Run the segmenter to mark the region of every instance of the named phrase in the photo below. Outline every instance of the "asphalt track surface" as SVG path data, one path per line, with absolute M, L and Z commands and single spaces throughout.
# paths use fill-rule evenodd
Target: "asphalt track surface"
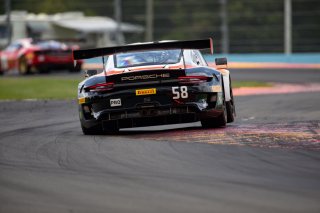
M 0 102 L 0 212 L 161 212 L 320 212 L 320 96 L 319 92 L 308 93 L 236 97 L 238 116 L 236 122 L 223 129 L 202 129 L 198 123 L 130 129 L 121 130 L 118 135 L 84 136 L 79 128 L 76 101 L 28 101 Z M 309 75 L 296 73 L 286 77 L 293 82 L 308 82 Z M 320 77 L 318 72 L 313 79 Z

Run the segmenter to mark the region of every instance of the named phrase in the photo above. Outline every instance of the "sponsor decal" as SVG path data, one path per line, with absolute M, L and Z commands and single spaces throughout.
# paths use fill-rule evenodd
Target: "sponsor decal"
M 174 99 L 180 99 L 180 98 L 184 99 L 188 98 L 188 90 L 187 86 L 183 86 L 179 87 L 172 87 L 173 100 Z
M 121 106 L 122 104 L 121 103 L 121 99 L 120 98 L 118 99 L 110 99 L 110 106 L 112 107 Z
M 131 76 L 121 77 L 122 82 L 123 81 L 127 81 L 142 80 L 152 79 L 163 78 L 168 78 L 170 77 L 170 73 L 166 73 L 162 74 L 149 74 L 143 75 Z
M 144 89 L 136 90 L 136 96 L 143 95 L 157 94 L 156 93 L 156 88 L 152 88 L 148 89 Z
M 78 100 L 79 105 L 80 104 L 84 104 L 86 101 L 84 97 L 80 98 Z
M 220 85 L 216 85 L 218 86 L 212 86 L 212 92 L 222 92 L 222 89 Z

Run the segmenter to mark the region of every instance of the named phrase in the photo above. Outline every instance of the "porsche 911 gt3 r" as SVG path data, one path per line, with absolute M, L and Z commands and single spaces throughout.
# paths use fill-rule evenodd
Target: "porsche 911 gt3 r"
M 87 78 L 78 85 L 78 97 L 80 122 L 84 134 L 99 134 L 105 132 L 115 132 L 122 128 L 183 123 L 201 121 L 202 127 L 224 127 L 229 122 L 233 122 L 235 117 L 235 105 L 232 92 L 230 73 L 226 68 L 227 62 L 225 57 L 216 59 L 216 67 L 208 66 L 199 49 L 213 49 L 211 38 L 202 40 L 180 41 L 169 41 L 133 44 L 124 46 L 101 48 L 85 50 L 77 50 L 73 52 L 75 60 L 97 57 L 101 56 L 105 68 L 100 74 L 95 70 L 86 71 Z M 104 56 L 108 55 L 106 62 Z

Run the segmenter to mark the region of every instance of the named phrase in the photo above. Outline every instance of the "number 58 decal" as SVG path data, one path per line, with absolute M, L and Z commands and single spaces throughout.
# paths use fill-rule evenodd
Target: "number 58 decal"
M 182 86 L 180 87 L 172 87 L 173 99 L 178 99 L 182 98 L 184 99 L 188 98 L 188 91 L 187 86 Z

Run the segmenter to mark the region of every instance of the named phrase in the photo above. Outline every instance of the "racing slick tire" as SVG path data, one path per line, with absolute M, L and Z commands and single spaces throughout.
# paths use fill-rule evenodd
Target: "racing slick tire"
M 1 68 L 1 61 L 0 63 L 0 76 L 4 74 L 4 72 Z
M 212 128 L 225 127 L 227 123 L 227 114 L 226 103 L 224 103 L 223 106 L 223 112 L 220 116 L 216 118 L 212 118 L 202 119 L 201 122 L 202 127 L 207 128 Z
M 99 135 L 103 134 L 103 131 L 101 126 L 99 125 L 100 126 L 96 126 L 89 128 L 87 128 L 82 125 L 81 124 L 82 131 L 84 135 Z
M 228 117 L 227 108 L 226 106 L 227 104 L 225 100 L 225 96 L 223 78 L 222 79 L 222 86 L 223 100 L 222 111 L 221 115 L 215 118 L 210 118 L 202 119 L 201 121 L 202 127 L 206 128 L 210 128 L 225 127 L 227 123 Z
M 230 101 L 226 103 L 227 115 L 227 123 L 230 123 L 234 121 L 235 117 L 235 108 L 233 102 L 234 101 Z
M 103 129 L 103 133 L 108 134 L 115 134 L 119 132 L 119 129 L 117 123 L 113 122 L 110 123 L 106 125 L 104 125 Z
M 233 122 L 236 116 L 235 105 L 234 101 L 232 88 L 231 84 L 231 80 L 229 81 L 230 83 L 230 94 L 231 100 L 227 102 L 226 101 L 227 117 L 227 123 L 229 123 Z
M 108 128 L 107 129 L 103 129 L 101 125 L 96 126 L 89 128 L 87 128 L 82 125 L 81 124 L 82 131 L 84 135 L 95 135 L 110 134 L 114 134 L 118 132 L 120 130 L 117 127 L 113 126 L 108 126 Z
M 38 69 L 38 72 L 41 74 L 46 74 L 50 73 L 50 69 L 48 68 L 40 68 L 42 69 Z
M 20 75 L 25 75 L 30 74 L 30 68 L 25 57 L 23 57 L 25 56 L 21 57 L 19 61 L 18 70 Z

